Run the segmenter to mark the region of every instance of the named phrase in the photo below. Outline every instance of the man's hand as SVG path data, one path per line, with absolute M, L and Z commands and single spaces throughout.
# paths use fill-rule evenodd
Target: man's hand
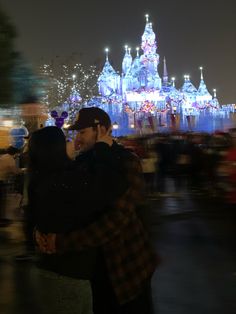
M 110 128 L 107 130 L 103 126 L 97 125 L 97 141 L 95 142 L 103 142 L 109 145 L 110 147 L 113 143 L 112 137 L 111 135 L 112 127 L 108 127 Z
M 39 249 L 39 251 L 43 253 L 50 254 L 56 253 L 56 234 L 48 233 L 50 234 L 44 234 L 36 230 L 35 235 L 35 239 Z

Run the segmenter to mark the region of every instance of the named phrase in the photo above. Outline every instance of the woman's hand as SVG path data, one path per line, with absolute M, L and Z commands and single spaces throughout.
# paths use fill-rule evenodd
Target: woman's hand
M 50 234 L 44 234 L 36 230 L 35 233 L 35 239 L 38 246 L 39 251 L 46 254 L 52 254 L 56 253 L 56 234 L 48 233 Z
M 96 142 L 103 142 L 109 145 L 110 147 L 113 143 L 113 140 L 111 135 L 112 131 L 112 127 L 109 127 L 107 131 L 104 126 L 98 125 L 97 126 L 97 138 Z

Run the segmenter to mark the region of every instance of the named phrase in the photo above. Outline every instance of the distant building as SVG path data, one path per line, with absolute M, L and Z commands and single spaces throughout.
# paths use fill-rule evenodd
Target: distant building
M 197 89 L 191 81 L 189 76 L 185 74 L 183 86 L 179 90 L 175 86 L 175 78 L 170 79 L 168 75 L 166 59 L 163 60 L 163 77 L 161 78 L 159 74 L 158 69 L 160 58 L 157 52 L 158 45 L 154 31 L 148 15 L 146 15 L 146 23 L 144 32 L 141 41 L 141 47 L 143 54 L 139 53 L 139 48 L 136 48 L 136 57 L 132 56 L 130 47 L 126 46 L 124 57 L 122 63 L 122 73 L 120 74 L 113 68 L 109 60 L 108 49 L 106 49 L 106 60 L 98 79 L 98 86 L 99 96 L 93 97 L 83 105 L 86 106 L 97 106 L 103 108 L 111 117 L 116 126 L 116 134 L 121 135 L 129 134 L 134 132 L 145 133 L 174 129 L 208 131 L 210 132 L 216 129 L 221 129 L 232 126 L 233 120 L 231 114 L 235 112 L 235 105 L 220 106 L 216 94 L 215 89 L 213 96 L 209 92 L 203 77 L 203 68 L 200 68 L 201 74 L 199 87 Z

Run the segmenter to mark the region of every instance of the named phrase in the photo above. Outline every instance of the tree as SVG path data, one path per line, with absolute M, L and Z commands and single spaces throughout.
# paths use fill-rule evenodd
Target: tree
M 18 104 L 25 103 L 29 98 L 33 98 L 37 99 L 41 97 L 42 81 L 40 78 L 35 75 L 30 65 L 28 64 L 20 53 L 16 53 L 15 56 L 13 67 L 11 75 L 12 85 L 12 96 L 11 100 L 13 104 Z
M 14 64 L 15 55 L 14 48 L 14 40 L 16 36 L 16 31 L 14 27 L 10 22 L 8 16 L 0 9 L 0 104 L 7 104 L 11 102 L 12 90 L 13 83 L 11 79 L 11 74 Z
M 49 108 L 53 108 L 66 102 L 70 101 L 70 95 L 76 91 L 78 91 L 83 101 L 86 101 L 98 94 L 97 89 L 97 85 L 98 71 L 96 66 L 91 66 L 85 67 L 80 64 L 61 63 L 59 59 L 57 63 L 53 62 L 50 64 L 45 64 L 40 67 L 40 72 L 44 80 L 45 92 L 44 97 L 42 97 L 42 102 L 48 105 Z

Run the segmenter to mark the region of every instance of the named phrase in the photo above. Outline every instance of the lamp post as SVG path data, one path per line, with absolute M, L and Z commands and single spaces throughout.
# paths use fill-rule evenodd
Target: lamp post
M 114 136 L 117 137 L 117 131 L 119 127 L 118 123 L 115 121 L 113 124 L 112 129 L 113 127 L 114 132 Z
M 216 90 L 217 89 L 213 89 L 214 97 L 215 99 L 217 97 Z
M 174 77 L 172 77 L 171 80 L 172 82 L 172 86 L 175 87 L 175 82 L 176 78 Z

